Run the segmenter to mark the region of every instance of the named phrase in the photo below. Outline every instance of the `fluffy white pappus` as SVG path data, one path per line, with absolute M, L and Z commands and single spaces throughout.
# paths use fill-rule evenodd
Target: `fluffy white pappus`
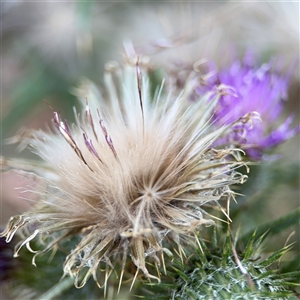
M 15 256 L 24 245 L 37 255 L 55 248 L 60 243 L 73 236 L 77 237 L 78 243 L 66 258 L 63 268 L 65 273 L 75 277 L 75 285 L 82 288 L 91 275 L 100 287 L 105 286 L 108 278 L 117 264 L 121 267 L 120 284 L 127 264 L 133 263 L 136 267 L 136 276 L 140 269 L 146 277 L 159 279 L 161 270 L 165 269 L 164 254 L 182 253 L 182 243 L 192 243 L 201 225 L 213 225 L 212 216 L 206 212 L 206 206 L 217 206 L 223 210 L 218 201 L 222 199 L 230 199 L 233 195 L 229 185 L 244 182 L 245 176 L 234 170 L 244 163 L 234 160 L 239 149 L 232 149 L 229 144 L 223 149 L 212 149 L 212 143 L 230 133 L 233 124 L 212 131 L 210 124 L 214 109 L 220 95 L 208 93 L 193 102 L 188 101 L 195 84 L 192 74 L 187 80 L 185 87 L 177 96 L 175 92 L 165 92 L 163 86 L 157 89 L 154 97 L 150 97 L 150 86 L 146 68 L 128 62 L 123 65 L 111 65 L 105 74 L 106 97 L 102 97 L 93 84 L 87 81 L 74 91 L 80 99 L 83 108 L 79 115 L 76 111 L 76 122 L 70 126 L 58 113 L 53 112 L 54 131 L 45 132 L 36 131 L 22 138 L 44 162 L 44 168 L 37 172 L 48 185 L 38 204 L 30 211 L 20 216 L 12 217 L 6 229 L 2 234 L 9 242 L 17 231 L 23 235 Z M 46 243 L 44 249 L 36 252 L 30 248 L 30 242 L 36 238 Z M 106 274 L 104 284 L 100 284 L 99 275 L 104 264 Z M 149 273 L 147 261 L 157 266 L 157 274 Z

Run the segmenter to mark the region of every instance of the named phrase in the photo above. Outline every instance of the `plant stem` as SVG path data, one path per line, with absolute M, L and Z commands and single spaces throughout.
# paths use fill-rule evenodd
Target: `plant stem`
M 49 290 L 40 297 L 38 298 L 41 300 L 51 300 L 55 297 L 59 295 L 70 287 L 74 284 L 74 279 L 71 277 L 67 277 L 65 278 L 55 285 Z

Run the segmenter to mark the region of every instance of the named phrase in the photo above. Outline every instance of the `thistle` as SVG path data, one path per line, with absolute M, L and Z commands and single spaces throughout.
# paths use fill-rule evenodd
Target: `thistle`
M 245 124 L 241 126 L 237 126 L 235 132 L 230 136 L 232 142 L 242 147 L 251 158 L 255 160 L 261 159 L 265 152 L 289 139 L 299 132 L 300 126 L 292 127 L 293 116 L 292 114 L 281 124 L 279 124 L 283 112 L 284 104 L 287 100 L 289 80 L 288 75 L 284 76 L 279 74 L 275 71 L 274 61 L 270 61 L 260 66 L 255 66 L 254 59 L 249 52 L 245 57 L 243 61 L 236 60 L 231 66 L 220 71 L 216 71 L 215 67 L 211 64 L 208 78 L 205 80 L 205 84 L 198 87 L 197 90 L 200 95 L 205 90 L 216 88 L 221 84 L 225 85 L 230 92 L 221 97 L 214 117 L 218 126 L 232 122 L 250 112 L 257 112 L 261 120 L 253 119 L 253 124 Z
M 66 258 L 63 267 L 64 274 L 75 277 L 75 287 L 83 287 L 91 275 L 99 287 L 106 287 L 109 276 L 119 267 L 119 289 L 122 282 L 126 267 L 131 262 L 135 269 L 132 285 L 140 271 L 146 278 L 160 280 L 161 271 L 165 268 L 164 256 L 182 255 L 184 245 L 196 243 L 195 235 L 201 227 L 213 224 L 213 216 L 207 212 L 206 207 L 215 207 L 228 216 L 228 211 L 221 206 L 220 200 L 228 201 L 235 195 L 229 185 L 245 182 L 246 177 L 234 170 L 245 163 L 237 160 L 240 150 L 228 147 L 215 149 L 211 147 L 215 141 L 230 134 L 232 128 L 249 120 L 249 115 L 231 124 L 214 129 L 210 123 L 216 104 L 221 96 L 220 92 L 209 92 L 200 96 L 196 103 L 189 105 L 187 99 L 195 88 L 195 82 L 189 77 L 181 94 L 171 92 L 165 94 L 163 84 L 151 98 L 146 66 L 129 60 L 122 66 L 109 64 L 105 77 L 107 98 L 102 98 L 94 85 L 86 80 L 75 92 L 81 101 L 81 114 L 75 113 L 75 123 L 70 125 L 57 112 L 53 112 L 53 128 L 47 132 L 29 131 L 22 135 L 21 141 L 44 161 L 39 167 L 22 166 L 26 173 L 33 172 L 45 182 L 45 189 L 34 191 L 40 195 L 40 200 L 31 211 L 11 218 L 6 229 L 2 234 L 9 243 L 15 233 L 19 233 L 22 239 L 15 249 L 15 256 L 19 255 L 20 249 L 25 245 L 33 254 L 33 265 L 37 255 L 56 249 L 71 238 L 77 242 Z M 3 167 L 16 167 L 14 161 L 2 160 Z M 39 241 L 40 249 L 31 249 L 30 241 Z M 157 267 L 157 273 L 149 272 L 148 262 Z
M 166 299 L 196 299 L 247 299 L 251 300 L 262 299 L 296 299 L 297 292 L 295 288 L 299 287 L 298 280 L 299 282 L 300 271 L 287 272 L 279 269 L 281 259 L 286 252 L 290 251 L 291 245 L 286 246 L 265 257 L 262 254 L 262 245 L 267 235 L 258 236 L 256 232 L 253 233 L 243 251 L 236 249 L 241 240 L 237 238 L 233 241 L 229 230 L 227 234 L 223 232 L 218 233 L 215 226 L 214 231 L 211 235 L 211 240 L 205 241 L 200 238 L 199 243 L 201 247 L 188 254 L 188 258 L 183 262 L 179 260 L 174 260 L 173 265 L 173 269 L 168 272 L 168 277 L 173 280 L 168 283 L 158 285 L 154 283 L 150 285 L 152 289 L 158 287 L 154 294 L 149 287 L 147 291 L 147 299 L 157 299 L 161 300 Z M 270 265 L 276 265 L 277 262 L 277 269 L 271 269 Z

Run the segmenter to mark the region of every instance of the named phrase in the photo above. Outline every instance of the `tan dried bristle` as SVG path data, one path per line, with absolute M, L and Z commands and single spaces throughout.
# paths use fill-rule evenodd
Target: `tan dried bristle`
M 119 66 L 107 71 L 105 77 L 108 99 L 102 99 L 95 86 L 86 80 L 76 92 L 82 104 L 82 115 L 76 114 L 76 122 L 71 127 L 55 111 L 54 122 L 55 132 L 34 131 L 29 135 L 22 135 L 22 142 L 28 144 L 45 162 L 45 167 L 35 171 L 44 179 L 48 186 L 41 196 L 40 202 L 30 211 L 20 216 L 12 217 L 6 229 L 2 234 L 9 242 L 17 230 L 24 238 L 16 250 L 15 257 L 24 245 L 34 252 L 30 247 L 30 241 L 37 238 L 48 243 L 43 250 L 38 251 L 35 255 L 44 253 L 56 247 L 58 243 L 76 235 L 80 241 L 66 258 L 63 268 L 65 273 L 75 277 L 75 285 L 82 288 L 90 276 L 101 286 L 98 279 L 100 262 L 106 264 L 106 278 L 117 263 L 121 265 L 121 281 L 128 257 L 146 277 L 159 279 L 160 274 L 150 274 L 146 266 L 146 261 L 151 261 L 164 268 L 164 253 L 170 254 L 172 249 L 166 249 L 166 245 L 177 245 L 181 254 L 181 242 L 188 237 L 193 241 L 195 232 L 200 226 L 213 224 L 212 220 L 203 207 L 208 204 L 219 206 L 218 200 L 230 198 L 233 194 L 228 185 L 244 182 L 245 177 L 234 170 L 242 163 L 233 159 L 238 150 L 232 149 L 227 145 L 226 149 L 213 149 L 212 145 L 216 140 L 229 133 L 232 125 L 212 130 L 210 122 L 216 103 L 220 96 L 218 90 L 207 94 L 193 102 L 189 101 L 195 83 L 192 76 L 188 78 L 184 90 L 176 96 L 176 91 L 164 94 L 163 87 L 151 99 L 147 71 L 138 65 L 127 63 L 123 67 Z

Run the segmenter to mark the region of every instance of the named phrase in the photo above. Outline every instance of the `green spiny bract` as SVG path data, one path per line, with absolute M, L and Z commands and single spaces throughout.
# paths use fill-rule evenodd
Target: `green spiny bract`
M 270 269 L 271 265 L 279 261 L 284 254 L 290 249 L 290 246 L 283 247 L 266 258 L 259 257 L 259 249 L 266 235 L 262 235 L 258 239 L 254 233 L 243 251 L 239 253 L 235 248 L 230 233 L 223 235 L 222 242 L 218 244 L 217 230 L 214 230 L 213 238 L 208 243 L 199 237 L 199 247 L 196 252 L 186 252 L 186 258 L 183 260 L 174 259 L 173 264 L 172 271 L 168 272 L 170 282 L 165 284 L 155 285 L 151 285 L 153 289 L 148 289 L 149 296 L 146 299 L 198 300 L 203 299 L 247 299 L 251 300 L 260 299 L 268 300 L 279 299 L 297 299 L 293 288 L 298 286 L 296 282 L 300 279 L 300 271 L 288 272 L 282 272 L 279 270 Z M 155 288 L 159 287 L 159 293 Z

